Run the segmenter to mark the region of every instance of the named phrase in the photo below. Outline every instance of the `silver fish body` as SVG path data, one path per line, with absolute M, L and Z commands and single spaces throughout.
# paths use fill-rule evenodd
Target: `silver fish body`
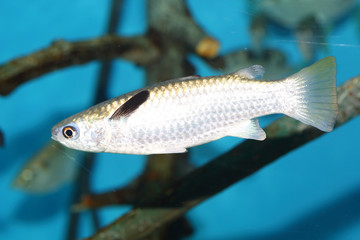
M 54 126 L 52 130 L 52 137 L 68 147 L 86 151 L 134 154 L 153 154 L 186 152 L 186 148 L 206 143 L 227 136 L 232 136 L 260 140 L 266 139 L 265 132 L 260 128 L 257 118 L 268 114 L 283 113 L 325 131 L 331 131 L 337 115 L 335 68 L 336 66 L 334 57 L 328 57 L 301 71 L 287 78 L 275 81 L 266 81 L 257 79 L 263 75 L 264 69 L 258 65 L 243 69 L 231 74 L 207 77 L 199 77 L 195 76 L 171 80 L 149 87 L 140 89 L 96 105 L 65 120 Z

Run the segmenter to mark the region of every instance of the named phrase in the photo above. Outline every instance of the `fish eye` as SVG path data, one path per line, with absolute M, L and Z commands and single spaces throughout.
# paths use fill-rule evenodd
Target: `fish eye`
M 76 137 L 78 133 L 76 128 L 72 126 L 65 126 L 62 131 L 63 134 L 65 138 L 69 139 L 74 138 Z

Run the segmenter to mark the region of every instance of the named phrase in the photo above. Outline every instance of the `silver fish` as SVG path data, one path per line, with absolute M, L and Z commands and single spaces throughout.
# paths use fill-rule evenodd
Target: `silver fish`
M 25 165 L 13 181 L 13 187 L 29 192 L 41 194 L 55 191 L 62 186 L 74 180 L 77 174 L 79 167 L 80 166 L 73 161 L 80 156 L 81 152 L 67 148 L 57 142 L 50 141 L 31 158 Z
M 264 73 L 264 68 L 257 64 L 230 74 L 206 77 L 192 76 L 171 80 L 137 90 L 103 102 L 64 120 L 52 128 L 52 138 L 68 147 L 84 151 L 135 154 L 157 154 L 185 152 L 187 148 L 213 141 L 226 136 L 232 136 L 251 139 L 264 140 L 266 135 L 258 122 L 258 117 L 276 113 L 282 113 L 324 131 L 332 131 L 337 114 L 336 85 L 336 65 L 334 57 L 327 57 L 289 77 L 281 80 L 271 81 L 259 80 Z

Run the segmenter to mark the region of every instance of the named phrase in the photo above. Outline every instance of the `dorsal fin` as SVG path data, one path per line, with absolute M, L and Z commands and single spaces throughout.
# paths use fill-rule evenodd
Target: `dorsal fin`
M 127 117 L 143 104 L 149 97 L 150 96 L 150 92 L 148 90 L 144 90 L 140 92 L 133 96 L 116 110 L 110 118 L 111 120 L 116 119 L 122 117 Z
M 189 75 L 191 76 L 187 76 L 173 79 L 171 80 L 175 81 L 183 81 L 195 79 L 202 77 L 199 75 Z
M 263 67 L 260 65 L 255 65 L 239 70 L 233 74 L 235 74 L 241 77 L 243 77 L 249 79 L 262 79 L 263 76 L 265 71 L 264 67 Z

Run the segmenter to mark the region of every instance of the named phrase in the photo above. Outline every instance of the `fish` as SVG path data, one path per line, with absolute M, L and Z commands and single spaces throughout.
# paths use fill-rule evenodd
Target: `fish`
M 226 136 L 231 136 L 249 139 L 262 140 L 266 139 L 266 134 L 259 124 L 258 118 L 270 114 L 284 114 L 326 132 L 332 131 L 338 111 L 336 92 L 336 62 L 334 57 L 330 56 L 322 59 L 315 63 L 284 79 L 270 81 L 261 79 L 265 71 L 261 65 L 254 65 L 229 74 L 204 77 L 195 75 L 170 80 L 136 90 L 98 104 L 68 118 L 55 125 L 51 130 L 52 138 L 70 148 L 84 151 L 142 155 L 178 153 L 186 152 L 188 148 L 210 142 Z
M 331 29 L 335 26 L 338 21 L 350 14 L 352 9 L 357 9 L 357 0 L 319 0 L 315 1 L 309 0 L 248 0 L 249 9 L 254 13 L 250 29 L 252 40 L 252 46 L 258 54 L 263 49 L 262 44 L 265 39 L 265 30 L 268 23 L 275 23 L 287 30 L 294 31 L 299 48 L 305 60 L 309 63 L 316 55 L 317 47 L 321 46 L 324 52 L 327 52 L 326 37 Z
M 254 10 L 266 15 L 266 17 L 279 24 L 287 28 L 292 29 L 296 28 L 300 22 L 309 17 L 314 17 L 318 23 L 322 26 L 328 26 L 340 19 L 356 7 L 357 1 L 355 0 L 319 0 L 315 1 L 307 0 L 299 0 L 295 1 L 291 0 L 257 0 L 255 1 L 251 0 L 250 2 L 254 5 L 256 9 Z
M 57 142 L 51 140 L 33 156 L 29 160 L 22 168 L 16 176 L 12 183 L 12 187 L 31 193 L 40 194 L 44 194 L 56 191 L 61 187 L 74 180 L 78 172 L 79 166 L 75 161 L 80 158 L 83 152 L 67 148 L 63 145 Z

